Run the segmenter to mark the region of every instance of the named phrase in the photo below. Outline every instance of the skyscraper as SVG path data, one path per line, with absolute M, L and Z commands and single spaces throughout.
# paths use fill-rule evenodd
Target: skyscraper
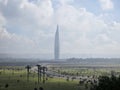
M 59 59 L 59 52 L 60 54 L 59 47 L 60 49 L 59 44 L 59 28 L 57 24 L 57 29 L 55 35 L 55 41 L 54 45 L 55 43 L 54 48 L 54 58 L 55 60 Z

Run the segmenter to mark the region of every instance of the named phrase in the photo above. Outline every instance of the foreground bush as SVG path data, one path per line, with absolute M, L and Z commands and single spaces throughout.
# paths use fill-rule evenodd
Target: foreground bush
M 98 85 L 96 84 L 97 85 L 92 85 L 94 86 L 90 89 L 93 90 L 120 90 L 120 76 L 118 77 L 117 77 L 113 75 L 111 77 L 105 76 L 103 76 L 99 77 L 98 81 Z

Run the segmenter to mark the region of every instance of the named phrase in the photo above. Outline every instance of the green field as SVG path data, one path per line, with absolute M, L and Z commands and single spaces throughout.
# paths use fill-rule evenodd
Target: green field
M 11 66 L 6 66 L 2 67 L 1 65 L 0 70 L 0 90 L 34 90 L 34 88 L 38 88 L 36 89 L 39 90 L 39 87 L 43 87 L 44 89 L 45 90 L 90 90 L 90 86 L 92 85 L 88 84 L 87 85 L 87 89 L 86 87 L 86 83 L 82 84 L 79 83 L 80 79 L 75 79 L 73 80 L 69 79 L 68 82 L 66 76 L 65 78 L 61 77 L 46 77 L 47 79 L 43 85 L 42 80 L 38 85 L 38 77 L 36 72 L 31 71 L 29 77 L 29 81 L 27 81 L 27 69 L 26 71 L 25 67 L 21 66 L 22 67 L 18 66 L 13 67 Z M 106 69 L 105 68 L 99 69 L 95 69 L 79 68 L 57 68 L 51 69 L 50 67 L 50 70 L 57 71 L 55 72 L 62 73 L 68 75 L 76 76 L 76 73 L 78 73 L 78 76 L 90 76 L 88 77 L 95 75 L 95 76 L 106 75 L 110 75 L 111 73 L 111 71 L 115 71 L 116 74 L 119 74 L 120 72 L 120 71 L 117 67 L 117 69 L 110 69 L 112 68 Z M 8 87 L 5 86 L 8 85 Z
M 38 78 L 37 80 L 37 73 L 31 73 L 30 75 L 29 82 L 27 82 L 27 74 L 26 70 L 22 67 L 16 67 L 18 68 L 22 68 L 19 70 L 14 70 L 10 69 L 8 70 L 5 66 L 3 70 L 2 68 L 0 71 L 0 90 L 34 90 L 35 87 L 38 88 L 41 86 L 45 89 L 43 90 L 82 90 L 80 89 L 84 90 L 84 86 L 83 85 L 79 85 L 78 81 L 79 82 L 80 81 L 75 80 L 73 81 L 69 80 L 71 81 L 66 81 L 66 79 L 60 78 L 48 78 L 48 79 L 45 83 L 44 85 L 42 82 L 39 84 L 37 82 Z M 8 84 L 8 86 L 6 89 L 5 85 Z
M 111 71 L 112 73 L 113 71 L 118 74 L 120 74 L 120 68 L 66 68 L 62 67 L 64 68 L 52 68 L 52 70 L 57 71 L 55 72 L 67 75 L 78 76 L 93 76 L 94 75 L 100 77 L 98 76 L 108 75 L 106 76 L 111 75 Z

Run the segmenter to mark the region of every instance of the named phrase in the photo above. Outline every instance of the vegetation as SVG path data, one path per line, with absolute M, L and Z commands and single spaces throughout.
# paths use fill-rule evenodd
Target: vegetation
M 97 86 L 97 84 L 93 85 L 94 86 L 90 89 L 93 90 L 120 90 L 120 76 L 118 77 L 117 77 L 113 75 L 111 77 L 105 76 L 103 76 L 99 77 L 99 82 Z
M 64 68 L 54 68 L 53 70 L 58 73 L 60 73 L 64 75 L 68 75 L 77 76 L 90 76 L 94 75 L 99 76 L 106 76 L 104 75 L 108 76 L 111 75 L 111 71 L 115 71 L 116 74 L 120 74 L 120 72 L 119 68 L 66 68 L 62 67 Z
M 83 88 L 83 86 L 79 86 L 78 83 L 78 81 L 71 81 L 67 82 L 66 79 L 60 78 L 51 78 L 49 77 L 47 81 L 45 83 L 41 82 L 39 83 L 41 84 L 38 84 L 38 80 L 37 73 L 31 72 L 29 74 L 29 82 L 27 82 L 27 70 L 25 68 L 21 67 L 14 67 L 14 73 L 13 75 L 13 71 L 12 67 L 4 67 L 4 69 L 1 69 L 0 72 L 0 90 L 37 90 L 34 88 L 38 88 L 36 89 L 39 90 L 40 87 L 43 87 L 44 90 L 80 90 L 78 89 Z
M 112 71 L 113 74 L 119 75 L 119 69 L 114 70 L 114 72 L 109 69 L 88 69 L 82 68 L 84 69 L 72 68 L 54 68 L 53 71 L 64 74 L 67 77 L 50 77 L 50 76 L 46 78 L 47 77 L 43 74 L 40 75 L 43 75 L 40 82 L 38 84 L 38 75 L 37 71 L 32 71 L 30 70 L 32 69 L 26 67 L 31 67 L 29 66 L 25 67 L 21 66 L 4 66 L 2 67 L 1 65 L 0 70 L 0 90 L 120 90 L 120 77 L 114 76 L 114 75 L 110 77 Z M 97 80 L 96 79 L 95 74 L 97 77 L 101 75 L 102 76 L 98 78 L 99 83 L 95 81 Z M 74 78 L 78 76 L 82 77 L 80 78 Z M 75 77 L 69 77 L 73 75 Z M 49 70 L 52 70 L 50 67 Z M 46 80 L 44 83 L 43 80 Z M 87 75 L 87 78 L 83 78 L 86 77 Z M 28 81 L 29 79 L 29 83 Z M 103 76 L 104 75 L 106 76 Z

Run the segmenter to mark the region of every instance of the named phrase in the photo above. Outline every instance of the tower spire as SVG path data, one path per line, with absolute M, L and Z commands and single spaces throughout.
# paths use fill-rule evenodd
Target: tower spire
M 54 56 L 55 60 L 58 59 L 59 59 L 59 26 L 57 24 L 57 27 L 55 35 L 55 41 L 54 52 Z

